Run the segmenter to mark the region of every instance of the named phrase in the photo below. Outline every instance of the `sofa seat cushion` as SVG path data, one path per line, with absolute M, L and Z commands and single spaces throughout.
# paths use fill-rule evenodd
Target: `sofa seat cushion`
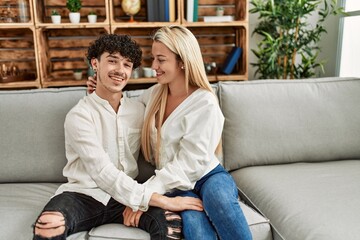
M 135 228 L 128 228 L 121 224 L 107 224 L 92 229 L 89 233 L 89 240 L 103 240 L 107 239 L 120 240 L 146 240 L 150 239 L 149 234 L 139 229 Z M 251 233 L 252 231 L 253 240 L 272 240 L 272 234 L 270 226 L 269 221 L 253 209 L 245 204 L 240 202 L 241 207 L 247 220 L 250 227 Z
M 0 222 L 5 224 L 0 224 L 0 239 L 14 239 L 14 234 L 16 231 L 16 240 L 28 240 L 32 238 L 32 226 L 41 211 L 59 186 L 57 183 L 11 183 L 7 184 L 0 184 Z M 93 229 L 88 232 L 82 232 L 69 236 L 66 240 L 83 240 L 88 239 L 92 240 L 109 239 L 119 240 L 122 239 L 150 239 L 149 233 L 136 228 L 130 228 L 120 224 L 108 224 Z M 245 215 L 249 224 L 255 240 L 271 240 L 271 230 L 268 220 L 263 217 L 245 204 L 241 203 Z
M 30 184 L 12 183 L 10 184 L 0 184 L 0 223 L 0 239 L 15 239 L 13 234 L 16 233 L 16 240 L 28 240 L 32 238 L 32 224 L 33 224 L 43 208 L 60 184 L 50 184 L 46 183 Z
M 359 223 L 360 209 L 359 198 L 360 200 L 360 160 L 342 160 L 317 163 L 297 163 L 277 165 L 259 166 L 249 167 L 231 172 L 241 192 L 245 198 L 269 219 L 276 233 L 284 239 L 299 240 L 315 239 L 318 240 L 334 240 L 343 239 L 352 240 L 359 239 L 360 233 Z

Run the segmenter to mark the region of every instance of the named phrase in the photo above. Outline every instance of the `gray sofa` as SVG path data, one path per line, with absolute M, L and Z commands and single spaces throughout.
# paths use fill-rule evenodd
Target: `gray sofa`
M 224 151 L 225 167 L 230 170 L 241 192 L 242 197 L 250 204 L 270 220 L 275 240 L 279 239 L 294 240 L 360 240 L 360 94 L 360 79 L 348 79 L 329 78 L 327 79 L 272 81 L 255 81 L 240 83 L 228 83 L 220 85 L 220 103 L 226 119 L 224 130 Z
M 0 174 L 0 240 L 30 240 L 32 236 L 32 225 L 38 215 L 60 184 L 66 180 L 62 175 L 62 170 L 66 162 L 64 144 L 64 132 L 63 125 L 66 113 L 86 94 L 86 89 L 82 87 L 69 87 L 71 88 L 0 91 L 0 159 L 1 163 Z M 83 232 L 69 236 L 69 240 L 79 240 L 88 239 L 92 240 L 117 239 L 150 239 L 148 234 L 140 229 L 127 227 L 119 224 L 109 224 L 95 228 L 88 232 Z M 252 208 L 241 202 L 242 208 L 246 216 L 255 240 L 272 240 L 272 235 L 269 221 Z M 139 164 L 140 172 L 137 180 L 143 183 L 153 172 L 153 168 L 141 158 Z M 127 96 L 137 96 L 141 91 L 126 91 Z
M 223 163 L 235 179 L 242 199 L 246 204 L 241 203 L 255 240 L 266 239 L 307 240 L 360 239 L 359 219 L 360 211 L 360 122 L 360 79 L 346 78 L 329 78 L 325 79 L 293 80 L 272 80 L 237 82 L 224 82 L 214 85 L 226 120 L 223 135 Z M 37 215 L 61 182 L 65 181 L 60 171 L 65 164 L 63 125 L 65 114 L 85 94 L 85 88 L 73 88 L 14 91 L 0 91 L 0 132 L 1 136 L 0 157 L 2 164 L 0 171 L 0 239 L 30 239 L 32 234 L 31 225 Z M 71 236 L 67 239 L 149 239 L 148 234 L 138 229 L 125 227 L 119 224 L 110 224 Z M 139 182 L 144 181 L 153 170 L 140 159 L 139 164 L 140 169 Z M 136 96 L 140 91 L 128 91 L 127 96 Z

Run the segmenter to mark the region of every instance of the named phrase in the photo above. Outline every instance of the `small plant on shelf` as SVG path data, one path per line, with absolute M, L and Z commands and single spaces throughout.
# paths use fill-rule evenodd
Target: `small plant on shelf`
M 52 10 L 51 15 L 52 22 L 55 24 L 60 24 L 61 22 L 61 16 L 57 10 Z
M 69 18 L 71 23 L 79 23 L 80 21 L 80 12 L 79 12 L 82 7 L 82 3 L 81 0 L 67 0 L 66 5 L 66 6 L 70 12 L 69 14 Z
M 97 16 L 96 12 L 92 11 L 91 10 L 88 14 L 87 19 L 88 17 L 88 22 L 91 23 L 96 23 L 97 20 Z
M 66 6 L 70 12 L 77 12 L 82 8 L 82 4 L 81 0 L 67 0 Z
M 52 10 L 51 15 L 54 16 L 60 15 L 58 11 L 56 10 Z

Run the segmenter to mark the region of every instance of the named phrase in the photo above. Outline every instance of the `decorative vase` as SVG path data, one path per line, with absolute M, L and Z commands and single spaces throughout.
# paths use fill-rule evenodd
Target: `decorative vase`
M 97 21 L 97 15 L 91 14 L 93 15 L 87 15 L 88 21 L 90 23 L 96 23 Z
M 61 22 L 61 15 L 52 15 L 51 18 L 53 23 L 56 24 L 60 24 Z
M 83 75 L 82 71 L 74 71 L 74 73 L 73 74 L 75 79 L 77 80 L 81 80 L 82 78 L 82 73 Z
M 134 22 L 134 18 L 133 16 L 139 12 L 141 7 L 141 0 L 122 0 L 121 5 L 122 8 L 125 13 L 130 16 L 130 18 L 129 22 Z
M 76 24 L 80 22 L 80 12 L 70 12 L 69 15 L 70 22 Z

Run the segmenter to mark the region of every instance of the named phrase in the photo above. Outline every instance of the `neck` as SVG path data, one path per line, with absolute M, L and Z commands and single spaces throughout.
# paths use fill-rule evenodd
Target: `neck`
M 122 91 L 114 93 L 111 92 L 107 90 L 106 91 L 102 91 L 100 87 L 99 89 L 98 86 L 95 91 L 98 96 L 103 99 L 108 101 L 110 105 L 114 110 L 117 114 L 120 105 L 120 101 L 122 97 Z
M 197 89 L 198 89 L 198 87 L 190 85 L 188 85 L 188 89 L 186 90 L 185 84 L 173 85 L 174 84 L 170 85 L 170 83 L 168 87 L 169 90 L 168 95 L 172 97 L 181 97 L 188 96 Z

